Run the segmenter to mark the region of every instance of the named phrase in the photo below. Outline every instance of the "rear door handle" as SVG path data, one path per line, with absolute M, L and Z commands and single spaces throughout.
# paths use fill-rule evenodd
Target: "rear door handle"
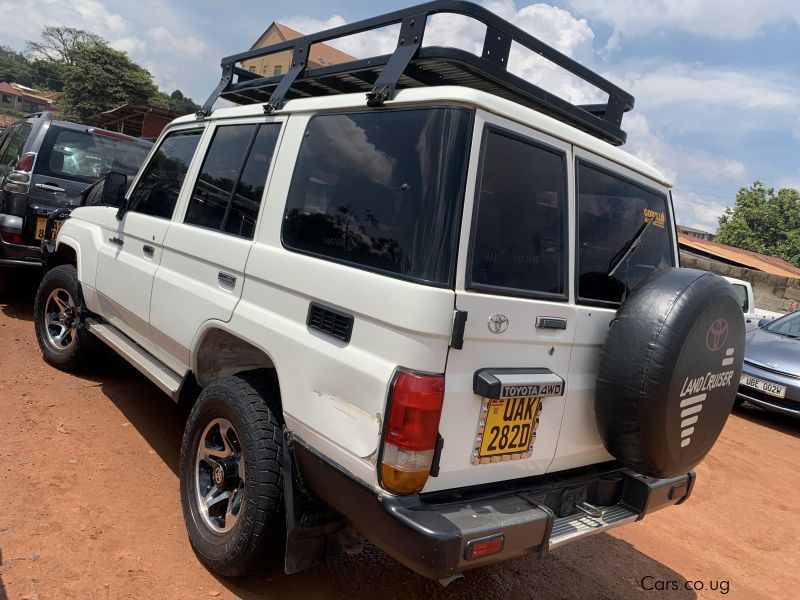
M 567 320 L 563 318 L 553 317 L 546 317 L 540 316 L 536 318 L 536 323 L 535 325 L 537 329 L 555 329 L 562 330 L 566 329 L 567 325 Z
M 218 274 L 218 281 L 223 284 L 227 286 L 234 287 L 236 283 L 237 278 L 233 275 L 225 272 L 220 271 Z
M 58 185 L 50 183 L 36 183 L 35 187 L 43 190 L 55 193 L 64 193 L 66 190 Z
M 150 245 L 144 245 L 143 248 L 143 253 L 151 257 L 154 255 L 154 247 Z
M 117 245 L 121 247 L 124 245 L 124 241 L 120 238 L 115 236 L 110 238 L 109 237 L 109 242 L 113 244 Z

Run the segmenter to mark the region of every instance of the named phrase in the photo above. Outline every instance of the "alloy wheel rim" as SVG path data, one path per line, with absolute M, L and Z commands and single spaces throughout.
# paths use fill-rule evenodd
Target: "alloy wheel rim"
M 239 436 L 231 422 L 223 418 L 215 418 L 206 426 L 199 440 L 195 463 L 195 500 L 203 521 L 213 532 L 221 534 L 230 531 L 238 521 L 243 505 L 245 485 L 245 468 Z
M 71 294 L 63 288 L 55 288 L 48 296 L 45 302 L 44 318 L 47 343 L 56 351 L 63 352 L 71 348 L 77 341 L 78 313 L 76 304 Z

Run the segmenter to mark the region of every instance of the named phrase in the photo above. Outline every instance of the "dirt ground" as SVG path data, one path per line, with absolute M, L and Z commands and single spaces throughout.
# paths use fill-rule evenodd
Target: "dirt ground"
M 718 443 L 699 469 L 695 493 L 687 504 L 652 515 L 644 520 L 555 550 L 544 560 L 529 557 L 470 572 L 446 588 L 415 575 L 372 546 L 356 556 L 343 556 L 311 570 L 288 577 L 278 568 L 265 577 L 226 581 L 215 577 L 197 562 L 187 541 L 181 514 L 177 469 L 184 414 L 137 372 L 112 356 L 102 359 L 92 371 L 80 377 L 63 374 L 43 363 L 32 331 L 30 290 L 25 290 L 0 308 L 0 599 L 97 598 L 361 598 L 488 599 L 551 598 L 791 598 L 800 595 L 800 518 L 796 503 L 800 476 L 800 423 L 745 407 L 732 414 Z

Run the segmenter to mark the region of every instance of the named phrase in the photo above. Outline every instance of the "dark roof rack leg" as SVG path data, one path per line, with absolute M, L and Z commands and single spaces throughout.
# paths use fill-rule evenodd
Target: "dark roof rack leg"
M 398 81 L 418 51 L 421 45 L 427 18 L 427 13 L 422 13 L 404 17 L 402 21 L 397 48 L 381 72 L 372 90 L 367 93 L 367 105 L 372 106 L 379 106 L 392 97 L 397 86 Z
M 232 80 L 234 68 L 234 63 L 223 63 L 222 66 L 223 71 L 220 82 L 200 109 L 196 114 L 197 119 L 202 119 L 209 115 L 213 106 L 213 105 L 223 92 L 227 90 Z
M 292 61 L 292 67 L 282 78 L 270 97 L 269 101 L 264 106 L 264 114 L 271 114 L 282 107 L 285 101 L 285 96 L 297 78 L 299 74 L 305 70 L 309 53 L 310 44 L 299 44 L 294 47 Z

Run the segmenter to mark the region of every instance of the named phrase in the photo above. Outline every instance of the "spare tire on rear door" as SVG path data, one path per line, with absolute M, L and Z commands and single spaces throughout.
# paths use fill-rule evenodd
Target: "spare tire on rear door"
M 693 269 L 670 269 L 654 274 L 642 283 L 623 304 L 610 325 L 601 356 L 596 385 L 595 408 L 598 428 L 606 448 L 622 465 L 644 475 L 659 478 L 672 477 L 689 471 L 703 459 L 717 439 L 729 415 L 736 395 L 743 362 L 745 328 L 741 307 L 731 285 L 718 275 Z

